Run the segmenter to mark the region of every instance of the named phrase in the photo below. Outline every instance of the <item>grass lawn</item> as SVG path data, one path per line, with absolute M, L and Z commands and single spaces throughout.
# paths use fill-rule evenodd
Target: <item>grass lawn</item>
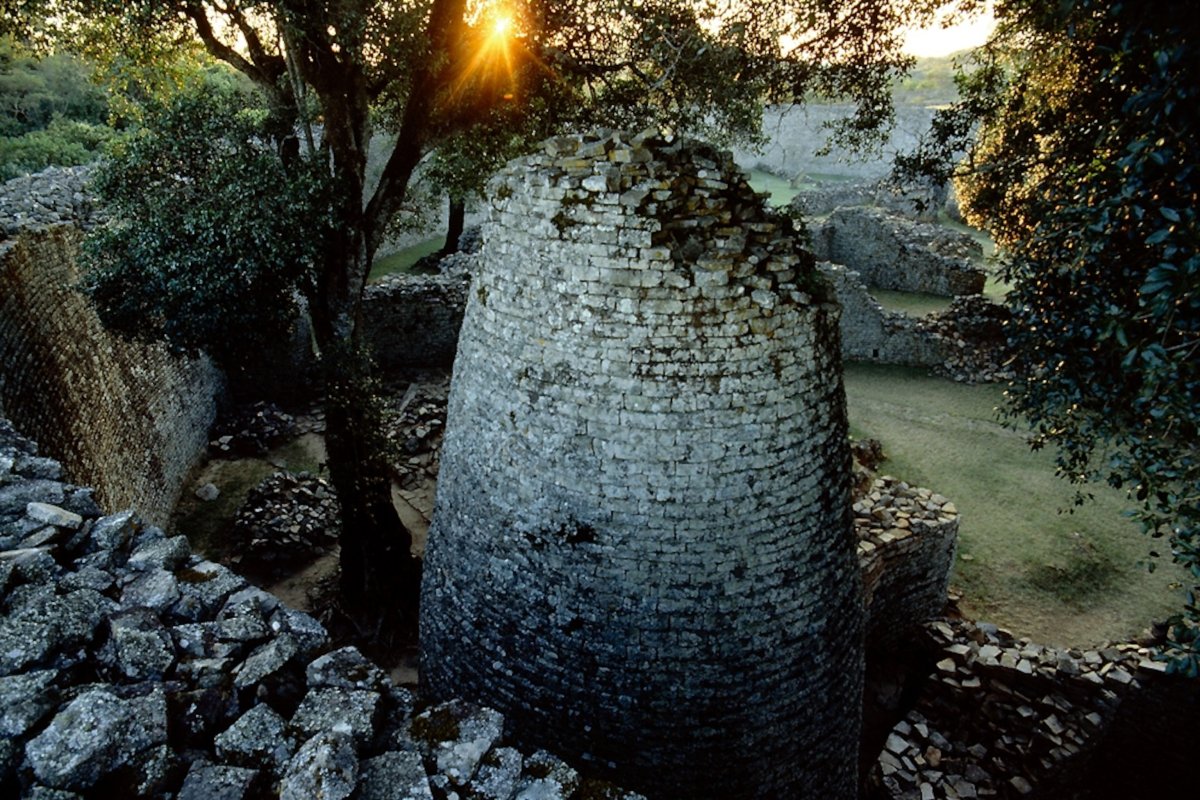
M 421 241 L 413 245 L 393 252 L 383 257 L 377 257 L 373 264 L 367 282 L 375 282 L 388 275 L 408 273 L 416 261 L 439 250 L 444 243 L 445 235 L 438 235 Z
M 1000 426 L 993 410 L 1002 400 L 999 386 L 967 386 L 928 376 L 922 370 L 850 363 L 845 371 L 851 429 L 855 436 L 880 439 L 888 459 L 880 470 L 945 495 L 955 503 L 961 514 L 959 556 L 951 583 L 963 592 L 962 610 L 972 618 L 989 621 L 1046 644 L 1081 646 L 1134 637 L 1150 623 L 1182 608 L 1183 594 L 1176 583 L 1184 573 L 1167 559 L 1160 559 L 1153 574 L 1141 566 L 1152 546 L 1163 544 L 1141 534 L 1137 526 L 1123 517 L 1124 494 L 1095 486 L 1096 501 L 1073 509 L 1074 487 L 1055 477 L 1050 453 L 1031 453 L 1022 434 Z
M 950 306 L 952 298 L 931 294 L 896 291 L 876 288 L 869 291 L 885 309 L 902 312 L 913 317 L 922 317 L 929 314 L 946 310 Z

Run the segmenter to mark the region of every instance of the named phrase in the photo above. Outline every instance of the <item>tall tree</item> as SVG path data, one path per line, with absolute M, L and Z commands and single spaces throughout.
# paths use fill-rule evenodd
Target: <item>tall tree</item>
M 600 122 L 623 127 L 657 124 L 712 137 L 755 134 L 763 101 L 803 99 L 811 93 L 856 101 L 858 110 L 842 129 L 850 137 L 868 136 L 891 118 L 889 82 L 908 65 L 899 54 L 903 27 L 926 20 L 938 4 L 935 0 L 807 0 L 747 2 L 736 0 L 344 0 L 327 4 L 308 0 L 41 0 L 56 5 L 55 19 L 77 31 L 99 31 L 104 47 L 125 57 L 145 51 L 150 41 L 199 41 L 210 54 L 248 76 L 262 89 L 289 134 L 310 110 L 320 129 L 312 150 L 280 147 L 282 170 L 306 160 L 319 166 L 325 224 L 299 288 L 304 291 L 331 388 L 327 422 L 328 464 L 343 509 L 342 566 L 344 596 L 364 615 L 381 606 L 414 607 L 418 574 L 403 527 L 392 510 L 383 460 L 364 443 L 377 422 L 358 385 L 370 371 L 360 355 L 359 305 L 371 263 L 393 217 L 402 209 L 415 168 L 436 145 L 489 124 L 568 127 Z M 366 195 L 364 175 L 373 113 L 394 136 L 378 185 Z M 254 212 L 234 199 L 230 214 Z M 227 275 L 243 275 L 234 264 Z M 185 165 L 176 179 L 187 180 Z
M 1200 586 L 1200 170 L 1200 120 L 1194 108 L 1200 93 L 1200 16 L 1187 0 L 1165 0 L 1152 8 L 1117 0 L 1010 0 L 996 5 L 999 24 L 991 41 L 974 56 L 973 70 L 960 78 L 964 100 L 936 120 L 932 139 L 905 167 L 954 173 L 969 220 L 989 229 L 1005 252 L 1013 320 L 1009 330 L 1016 376 L 1008 392 L 1008 412 L 1033 424 L 1033 446 L 1055 447 L 1060 473 L 1079 484 L 1098 479 L 1129 490 L 1138 517 L 1155 537 L 1168 536 L 1172 553 Z M 1200 670 L 1195 585 L 1171 633 L 1176 666 L 1195 674 Z

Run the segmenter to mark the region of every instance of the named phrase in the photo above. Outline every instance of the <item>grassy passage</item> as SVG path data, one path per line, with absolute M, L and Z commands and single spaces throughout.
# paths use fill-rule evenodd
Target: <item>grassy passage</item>
M 995 623 L 1046 644 L 1085 645 L 1135 636 L 1154 619 L 1160 619 L 1182 607 L 1181 571 L 1164 557 L 1153 574 L 1139 564 L 1159 542 L 1142 535 L 1137 526 L 1123 517 L 1124 494 L 1095 486 L 1096 501 L 1074 509 L 1074 487 L 1055 477 L 1050 453 L 1031 453 L 1021 433 L 1001 427 L 993 410 L 1002 401 L 1000 386 L 966 386 L 927 376 L 920 370 L 860 364 L 847 365 L 846 382 L 852 433 L 881 439 L 888 458 L 881 470 L 945 495 L 957 505 L 961 515 L 959 555 L 952 581 L 964 594 L 962 609 L 971 617 Z
M 416 261 L 439 250 L 444 243 L 445 235 L 439 235 L 421 241 L 415 244 L 375 259 L 367 282 L 375 282 L 388 275 L 408 273 Z
M 952 298 L 931 294 L 912 292 L 904 292 L 874 288 L 870 290 L 875 299 L 886 309 L 901 312 L 913 317 L 922 317 L 929 314 L 944 311 L 949 308 Z

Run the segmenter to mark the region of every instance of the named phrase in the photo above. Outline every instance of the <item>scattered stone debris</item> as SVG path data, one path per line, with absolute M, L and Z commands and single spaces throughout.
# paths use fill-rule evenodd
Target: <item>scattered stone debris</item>
M 1167 664 L 1154 658 L 1154 650 L 1127 642 L 1089 650 L 1046 647 L 992 625 L 961 620 L 938 620 L 925 627 L 935 657 L 934 675 L 913 709 L 893 728 L 879 757 L 875 778 L 889 797 L 955 798 L 1040 796 L 1045 797 L 1099 796 L 1087 792 L 1077 795 L 1097 766 L 1094 755 L 1108 735 L 1122 703 L 1134 704 L 1144 682 L 1159 682 L 1165 675 Z M 1179 676 L 1179 689 L 1189 689 Z
M 340 512 L 336 492 L 327 481 L 306 472 L 294 473 L 280 471 L 266 478 L 253 489 L 237 513 L 233 523 L 234 537 L 240 543 L 238 553 L 232 559 L 233 563 L 257 570 L 265 569 L 270 573 L 286 569 L 330 551 L 337 543 Z
M 273 447 L 285 441 L 296 433 L 296 419 L 272 403 L 260 401 L 237 409 L 232 413 L 218 420 L 214 426 L 213 435 L 209 443 L 210 453 L 219 456 L 264 456 Z
M 524 754 L 505 737 L 505 719 L 496 712 L 456 700 L 415 713 L 416 698 L 350 647 L 331 652 L 328 633 L 314 618 L 287 607 L 225 567 L 191 553 L 184 537 L 171 537 L 128 512 L 104 516 L 79 488 L 49 478 L 31 443 L 0 418 L 0 788 L 4 797 L 138 797 L 182 800 L 285 798 L 524 798 L 606 797 L 615 800 L 638 800 L 640 795 L 581 782 L 577 771 L 545 753 Z
M 436 479 L 440 462 L 440 453 L 444 431 L 450 380 L 450 374 L 444 371 L 434 372 L 413 373 L 412 379 L 404 389 L 393 394 L 397 399 L 392 409 L 394 413 L 389 423 L 388 435 L 395 452 L 395 476 L 401 491 L 413 491 Z
M 1005 326 L 1011 318 L 1011 312 L 1005 307 L 977 294 L 955 297 L 948 309 L 917 321 L 918 329 L 935 334 L 941 339 L 944 361 L 934 368 L 935 372 L 958 382 L 977 383 L 1005 381 L 1011 379 L 1012 373 L 1009 368 L 1010 354 L 1006 343 Z

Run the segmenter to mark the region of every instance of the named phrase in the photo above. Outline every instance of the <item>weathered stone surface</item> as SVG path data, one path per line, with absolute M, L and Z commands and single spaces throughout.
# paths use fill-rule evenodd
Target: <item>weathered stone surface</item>
M 166 702 L 161 690 L 144 697 L 121 699 L 106 688 L 96 688 L 82 694 L 57 713 L 47 728 L 26 746 L 26 754 L 34 774 L 46 785 L 56 788 L 75 790 L 87 789 L 108 773 L 132 762 L 140 753 L 167 742 Z
M 77 530 L 82 524 L 83 520 L 81 516 L 65 509 L 47 503 L 37 502 L 31 502 L 27 504 L 26 515 L 37 522 L 71 530 Z
M 109 637 L 102 656 L 121 677 L 134 681 L 161 679 L 175 662 L 175 650 L 172 638 L 155 613 L 145 608 L 134 608 L 108 617 Z
M 459 692 L 499 707 L 526 743 L 551 746 L 663 796 L 849 795 L 852 790 L 863 655 L 857 650 L 862 610 L 853 545 L 847 529 L 848 457 L 838 369 L 837 312 L 815 267 L 722 153 L 686 142 L 643 141 L 646 158 L 613 165 L 607 153 L 627 149 L 624 134 L 580 139 L 598 152 L 559 161 L 543 153 L 513 163 L 497 177 L 456 361 L 422 596 L 422 677 L 438 699 Z
M 569 800 L 580 785 L 580 774 L 572 767 L 554 755 L 545 751 L 537 751 L 525 760 L 525 775 L 517 785 L 514 800 Z
M 260 645 L 234 672 L 234 686 L 242 688 L 262 682 L 265 678 L 281 669 L 300 652 L 299 644 L 290 634 L 283 634 Z
M 285 731 L 286 721 L 268 705 L 260 704 L 251 708 L 226 730 L 214 738 L 215 754 L 224 761 L 244 766 L 265 767 L 278 773 L 295 752 L 295 742 Z
M 291 719 L 291 725 L 301 739 L 306 739 L 321 731 L 330 730 L 350 736 L 356 744 L 361 746 L 369 740 L 375 729 L 375 717 L 379 709 L 380 696 L 378 692 L 325 687 L 310 689 Z
M 470 784 L 469 796 L 481 800 L 509 800 L 515 793 L 523 765 L 523 757 L 520 752 L 510 747 L 496 747 L 485 754 Z
M 321 656 L 311 662 L 306 671 L 307 683 L 311 688 L 330 687 L 371 690 L 381 692 L 388 688 L 387 677 L 380 668 L 368 660 L 354 647 L 344 647 Z
M 434 800 L 420 754 L 413 752 L 398 752 L 392 751 L 361 762 L 356 800 Z
M 55 683 L 59 673 L 54 670 L 37 670 L 18 675 L 0 677 L 0 737 L 21 738 L 57 707 L 58 693 Z
M 121 597 L 121 605 L 127 609 L 142 607 L 160 613 L 164 612 L 179 600 L 181 596 L 176 576 L 171 572 L 156 567 L 136 575 L 123 589 Z
M 311 800 L 316 797 L 325 800 L 343 800 L 351 795 L 357 785 L 358 763 L 351 737 L 345 733 L 333 732 L 323 732 L 307 740 L 289 762 L 280 786 L 280 800 Z
M 189 771 L 175 800 L 245 800 L 252 796 L 251 791 L 260 774 L 257 770 L 229 766 L 194 763 Z
M 162 569 L 173 573 L 187 560 L 191 553 L 190 546 L 185 536 L 176 536 L 147 543 L 137 548 L 130 556 L 127 563 L 128 568 L 139 571 L 155 569 Z

